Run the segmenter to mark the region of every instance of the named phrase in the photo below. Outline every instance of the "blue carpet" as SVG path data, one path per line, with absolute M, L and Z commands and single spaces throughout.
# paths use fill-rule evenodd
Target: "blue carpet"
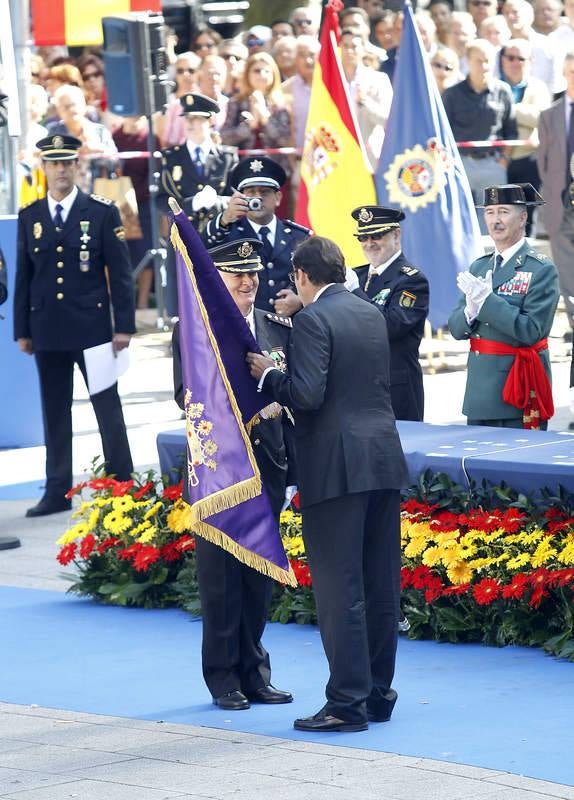
M 11 484 L 0 485 L 0 500 L 15 500 L 28 499 L 34 501 L 34 497 L 37 501 L 43 494 L 45 479 L 41 478 L 33 481 Z
M 213 706 L 200 674 L 201 622 L 176 610 L 138 610 L 107 607 L 52 592 L 0 587 L 0 697 L 3 701 L 102 714 L 197 725 L 418 756 L 491 768 L 574 785 L 574 769 L 571 754 L 574 749 L 574 664 L 557 661 L 534 649 L 508 647 L 501 649 L 470 645 L 441 645 L 430 642 L 400 641 L 396 681 L 399 700 L 391 723 L 371 725 L 368 731 L 354 734 L 308 735 L 292 730 L 293 718 L 313 713 L 321 707 L 327 672 L 318 631 L 314 627 L 268 625 L 264 641 L 272 656 L 274 685 L 291 690 L 296 698 L 292 705 L 270 707 L 256 706 L 247 712 L 225 713 Z

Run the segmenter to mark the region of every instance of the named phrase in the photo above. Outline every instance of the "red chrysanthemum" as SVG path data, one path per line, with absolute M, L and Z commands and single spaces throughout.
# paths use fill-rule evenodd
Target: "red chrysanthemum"
M 133 486 L 135 482 L 131 479 L 127 481 L 116 481 L 112 489 L 112 497 L 118 497 L 126 495 Z
M 441 579 L 437 576 L 432 576 L 426 581 L 425 597 L 425 601 L 430 604 L 431 603 L 442 595 L 443 591 L 443 585 Z
M 429 517 L 438 506 L 436 504 L 432 505 L 426 503 L 422 503 L 413 498 L 401 503 L 401 510 L 409 514 L 414 516 Z
M 449 511 L 444 511 L 436 514 L 429 524 L 433 531 L 448 532 L 456 530 L 459 526 L 459 516 Z
M 80 482 L 75 486 L 70 489 L 65 495 L 66 499 L 70 499 L 77 494 L 83 490 L 88 484 L 87 482 Z
M 175 545 L 180 552 L 184 552 L 187 550 L 195 550 L 195 539 L 192 535 L 185 534 L 176 539 Z
M 543 598 L 549 596 L 548 592 L 543 585 L 538 585 L 534 590 L 529 601 L 528 602 L 531 607 L 537 609 L 540 605 Z
M 556 585 L 563 587 L 574 581 L 574 569 L 570 568 L 556 571 Z
M 99 544 L 97 548 L 97 553 L 102 554 L 108 550 L 116 545 L 120 540 L 116 537 L 108 537 Z
M 510 583 L 502 587 L 502 597 L 505 599 L 521 599 L 528 587 L 529 579 L 527 575 L 523 573 L 519 573 L 514 575 Z
M 182 497 L 183 480 L 178 483 L 170 486 L 165 487 L 162 494 L 162 497 L 167 499 L 176 500 Z
M 303 586 L 312 587 L 312 582 L 309 566 L 297 559 L 291 559 L 290 562 L 291 567 L 299 585 Z
M 548 569 L 541 567 L 531 572 L 529 577 L 530 583 L 533 588 L 544 587 L 548 584 L 549 580 L 551 574 Z
M 150 545 L 146 545 L 141 547 L 141 548 L 134 558 L 133 565 L 136 571 L 146 572 L 151 564 L 152 564 L 159 560 L 160 556 L 160 551 L 157 547 Z
M 82 540 L 80 546 L 80 556 L 85 559 L 88 558 L 94 549 L 96 540 L 92 533 L 88 533 Z
M 95 478 L 88 482 L 89 487 L 95 490 L 103 490 L 108 489 L 113 487 L 116 483 L 115 479 L 103 477 L 104 478 Z
M 473 596 L 478 605 L 489 605 L 497 599 L 501 591 L 501 587 L 497 580 L 489 578 L 485 578 L 473 586 Z
M 77 544 L 73 542 L 64 546 L 63 546 L 57 556 L 59 563 L 65 566 L 71 562 L 75 557 L 77 548 Z
M 139 489 L 133 493 L 134 500 L 141 500 L 149 491 L 153 489 L 155 485 L 153 481 L 149 481 Z
M 460 596 L 466 594 L 469 590 L 472 584 L 468 583 L 467 583 L 457 585 L 448 587 L 443 590 L 443 596 Z
M 408 588 L 412 583 L 412 571 L 406 567 L 401 567 L 401 590 Z
M 176 542 L 170 542 L 165 544 L 161 548 L 161 558 L 164 562 L 169 563 L 174 562 L 178 560 L 182 557 L 182 552 L 178 547 Z
M 141 543 L 136 542 L 122 550 L 118 550 L 117 554 L 119 559 L 129 561 L 135 558 L 143 546 Z
M 415 589 L 424 589 L 426 586 L 428 581 L 432 574 L 430 568 L 425 565 L 419 565 L 413 570 L 412 575 L 412 584 Z

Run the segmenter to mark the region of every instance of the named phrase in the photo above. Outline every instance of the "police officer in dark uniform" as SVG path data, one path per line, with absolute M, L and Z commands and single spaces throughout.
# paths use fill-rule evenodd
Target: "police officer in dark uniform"
M 271 600 L 272 580 L 240 562 L 224 550 L 200 537 L 196 537 L 197 572 L 203 619 L 202 665 L 204 678 L 217 706 L 228 711 L 248 709 L 251 703 L 274 704 L 292 702 L 291 694 L 272 687 L 269 656 L 261 642 Z M 277 365 L 284 367 L 292 321 L 254 307 L 259 275 L 264 271 L 258 253 L 262 248 L 260 240 L 236 239 L 209 251 L 230 293 L 251 329 L 261 349 L 273 356 Z M 269 498 L 274 514 L 278 518 L 285 501 L 291 499 L 293 487 L 292 423 L 284 416 L 263 420 L 252 429 L 251 441 L 264 486 Z M 179 323 L 175 324 L 173 333 L 174 391 L 176 402 L 184 409 L 184 391 L 181 366 Z M 187 481 L 184 477 L 184 499 L 186 499 Z
M 35 355 L 40 382 L 46 450 L 46 492 L 38 504 L 28 510 L 26 516 L 41 516 L 69 509 L 72 502 L 64 496 L 72 484 L 72 423 L 73 369 L 76 362 L 86 379 L 83 350 L 111 341 L 115 352 L 127 347 L 135 330 L 135 316 L 130 262 L 119 212 L 110 200 L 81 192 L 75 184 L 81 142 L 73 136 L 55 135 L 38 141 L 49 194 L 20 211 L 18 229 L 18 255 L 14 299 L 15 338 L 23 352 Z M 107 472 L 122 480 L 129 479 L 133 467 L 120 400 L 116 382 L 91 397 L 101 436 Z
M 390 347 L 390 372 L 392 404 L 396 419 L 422 421 L 424 414 L 424 396 L 422 371 L 419 361 L 419 348 L 429 307 L 429 287 L 427 279 L 421 271 L 411 265 L 401 252 L 400 223 L 404 218 L 404 212 L 379 206 L 365 206 L 353 210 L 352 215 L 358 224 L 356 234 L 368 263 L 355 270 L 359 287 L 355 293 L 369 300 L 380 309 L 386 318 Z
M 213 218 L 227 206 L 231 192 L 228 178 L 231 170 L 238 162 L 237 147 L 216 145 L 212 140 L 210 118 L 220 111 L 218 104 L 210 98 L 196 93 L 188 93 L 179 98 L 182 108 L 181 115 L 185 116 L 187 139 L 185 144 L 172 147 L 163 151 L 160 193 L 157 200 L 161 211 L 169 215 L 168 198 L 174 197 L 199 231 L 203 230 L 207 221 Z M 173 250 L 169 246 L 167 265 L 168 282 L 166 292 L 166 304 L 169 316 L 177 316 L 177 286 Z
M 285 183 L 286 173 L 279 164 L 267 157 L 252 157 L 243 160 L 235 167 L 230 177 L 234 193 L 226 209 L 208 222 L 203 238 L 209 248 L 220 243 L 239 240 L 248 237 L 261 239 L 263 246 L 261 254 L 264 270 L 261 274 L 256 302 L 258 308 L 276 311 L 279 315 L 290 316 L 302 308 L 302 303 L 291 287 L 289 275 L 292 269 L 291 257 L 296 246 L 310 235 L 310 230 L 288 220 L 284 222 L 276 217 L 275 212 L 281 201 L 281 186 Z

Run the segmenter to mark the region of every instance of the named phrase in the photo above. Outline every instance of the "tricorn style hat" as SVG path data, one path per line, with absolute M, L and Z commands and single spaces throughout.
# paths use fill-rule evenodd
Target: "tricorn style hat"
M 260 157 L 250 157 L 239 162 L 233 170 L 230 177 L 231 183 L 239 192 L 250 186 L 261 186 L 270 187 L 277 190 L 285 183 L 287 177 L 283 168 L 276 162 L 270 158 L 262 156 Z
M 533 186 L 529 183 L 521 183 L 519 184 L 509 184 L 497 186 L 486 187 L 484 190 L 484 201 L 483 205 L 477 205 L 478 209 L 494 205 L 519 205 L 530 206 L 543 205 L 545 201 Z
M 180 102 L 182 109 L 180 116 L 199 116 L 208 118 L 215 114 L 219 113 L 220 109 L 219 105 L 209 97 L 198 93 L 186 93 L 180 98 Z
M 224 272 L 233 273 L 237 273 L 256 272 L 264 269 L 257 251 L 263 247 L 263 243 L 257 239 L 243 239 L 230 242 L 212 248 L 208 251 L 217 269 Z
M 82 145 L 81 141 L 74 136 L 56 134 L 43 138 L 36 143 L 36 147 L 41 151 L 40 153 L 42 160 L 56 160 L 60 161 L 78 159 L 78 152 Z
M 397 209 L 388 208 L 381 206 L 370 205 L 361 207 L 354 209 L 351 213 L 352 217 L 357 221 L 357 232 L 353 235 L 357 236 L 378 233 L 386 233 L 392 230 L 400 227 L 399 223 L 405 218 L 405 214 L 401 211 Z

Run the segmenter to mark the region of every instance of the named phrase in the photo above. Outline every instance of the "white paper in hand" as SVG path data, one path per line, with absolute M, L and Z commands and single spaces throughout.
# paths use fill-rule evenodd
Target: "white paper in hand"
M 87 379 L 89 395 L 94 395 L 112 386 L 120 376 L 125 373 L 129 365 L 129 349 L 125 348 L 114 354 L 112 341 L 83 350 Z

